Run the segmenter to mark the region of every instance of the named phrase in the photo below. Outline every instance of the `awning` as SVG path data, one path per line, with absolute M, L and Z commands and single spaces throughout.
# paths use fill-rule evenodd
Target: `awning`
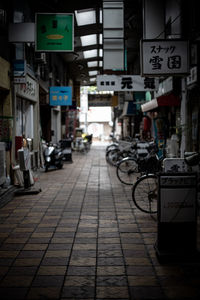
M 174 95 L 175 94 L 170 94 L 166 95 L 163 95 L 146 103 L 142 105 L 141 104 L 141 108 L 142 112 L 146 112 L 155 109 L 160 106 L 179 106 L 180 104 L 180 99 L 179 97 Z
M 158 107 L 158 104 L 157 99 L 154 99 L 150 101 L 142 105 L 141 104 L 141 108 L 142 112 L 144 112 L 152 110 Z

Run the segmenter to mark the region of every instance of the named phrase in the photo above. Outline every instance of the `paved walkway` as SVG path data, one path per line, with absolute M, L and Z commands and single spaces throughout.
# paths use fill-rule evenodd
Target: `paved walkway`
M 42 192 L 36 195 L 18 196 L 4 206 L 0 210 L 0 298 L 12 300 L 35 299 L 88 299 L 119 299 L 123 300 L 132 299 L 136 300 L 153 299 L 200 299 L 200 261 L 189 262 L 160 264 L 156 257 L 154 247 L 157 228 L 156 222 L 149 215 L 142 213 L 135 208 L 131 200 L 131 189 L 121 184 L 115 174 L 115 169 L 107 165 L 105 159 L 105 147 L 93 146 L 88 154 L 81 154 L 73 153 L 73 164 L 65 164 L 63 169 L 41 174 L 40 181 Z

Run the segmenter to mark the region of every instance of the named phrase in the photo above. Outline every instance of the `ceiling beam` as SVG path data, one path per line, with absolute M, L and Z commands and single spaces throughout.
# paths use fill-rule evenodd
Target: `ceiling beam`
M 98 34 L 102 33 L 102 28 L 103 30 L 102 24 L 90 24 L 92 25 L 76 26 L 75 27 L 74 32 L 74 36 L 77 37 L 83 36 L 86 35 L 94 34 Z

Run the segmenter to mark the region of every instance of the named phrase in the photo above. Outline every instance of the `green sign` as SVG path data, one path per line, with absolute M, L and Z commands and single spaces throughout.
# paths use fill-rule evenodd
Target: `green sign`
M 48 13 L 42 14 L 38 13 L 36 16 L 36 38 L 35 49 L 36 51 L 47 52 L 55 51 L 60 52 L 73 51 L 74 45 L 74 23 L 73 14 L 64 14 L 60 13 L 52 14 Z

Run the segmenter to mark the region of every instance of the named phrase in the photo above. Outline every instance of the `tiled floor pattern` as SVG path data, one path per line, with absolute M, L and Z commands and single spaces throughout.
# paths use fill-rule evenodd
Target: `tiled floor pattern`
M 131 200 L 131 188 L 123 185 L 117 179 L 114 168 L 108 166 L 105 161 L 104 148 L 94 147 L 86 154 L 79 154 L 73 153 L 73 164 L 65 164 L 64 169 L 41 174 L 40 181 L 42 192 L 36 195 L 17 196 L 0 210 L 0 299 L 18 300 L 57 299 L 79 300 L 106 299 L 136 300 L 153 299 L 200 299 L 200 261 L 160 264 L 155 256 L 154 244 L 156 239 L 157 225 L 155 220 L 135 208 Z

